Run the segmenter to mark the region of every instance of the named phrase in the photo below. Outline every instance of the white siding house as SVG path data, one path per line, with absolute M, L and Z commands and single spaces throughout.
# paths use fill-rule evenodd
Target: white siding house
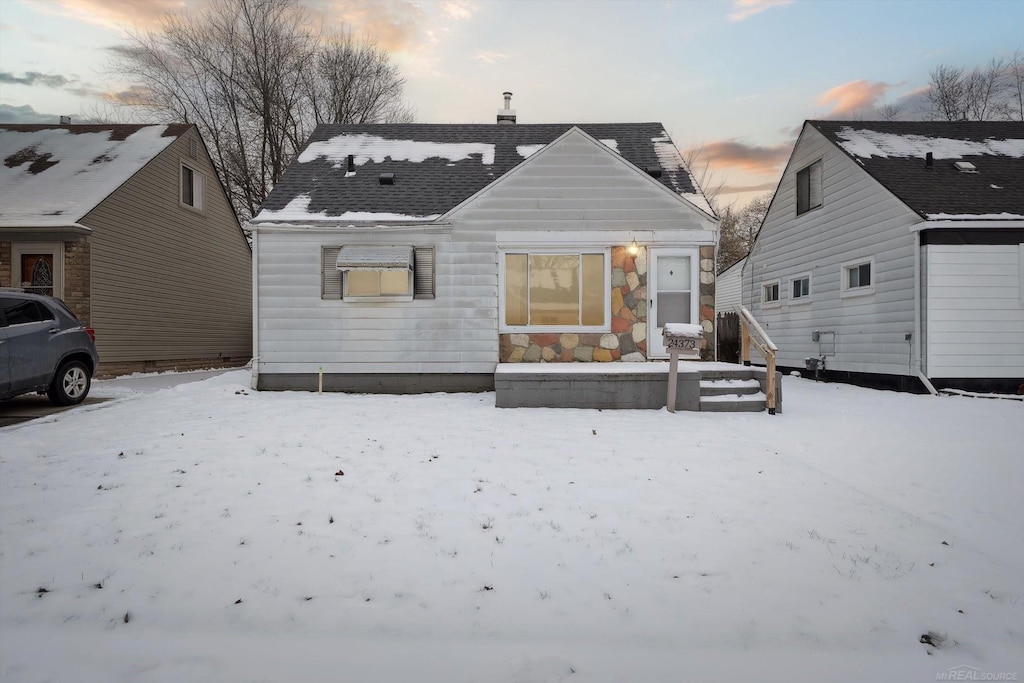
M 733 312 L 737 306 L 742 305 L 741 277 L 745 259 L 742 259 L 728 268 L 716 277 L 715 306 L 716 314 Z
M 498 362 L 537 362 L 643 360 L 661 355 L 658 313 L 705 324 L 709 340 L 713 331 L 713 277 L 701 277 L 712 266 L 717 220 L 660 124 L 484 125 L 383 124 L 362 126 L 321 126 L 254 219 L 254 386 L 267 389 L 316 388 L 321 371 L 325 389 L 368 391 L 470 390 L 492 388 Z M 651 279 L 659 263 L 663 269 L 661 285 Z
M 838 378 L 869 381 L 907 388 L 946 386 L 1015 388 L 1024 379 L 1024 302 L 1020 245 L 1024 240 L 1024 123 L 866 122 L 807 121 L 801 133 L 742 274 L 742 299 L 779 347 L 779 367 L 804 368 L 807 358 L 823 359 L 826 373 Z

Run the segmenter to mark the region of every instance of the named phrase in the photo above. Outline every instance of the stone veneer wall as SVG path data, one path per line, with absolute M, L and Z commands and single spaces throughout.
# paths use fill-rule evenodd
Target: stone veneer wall
M 715 264 L 715 248 L 711 246 L 701 246 L 700 250 L 699 295 L 699 319 L 704 331 L 704 338 L 702 342 L 701 355 L 701 361 L 713 361 L 715 357 L 715 289 L 716 285 Z
M 87 241 L 83 240 L 78 242 L 64 242 L 63 300 L 74 313 L 86 326 L 90 326 L 91 304 L 91 247 Z
M 12 243 L 0 241 L 0 287 L 12 287 L 11 279 L 12 277 Z
M 613 247 L 611 251 L 611 333 L 523 333 L 499 335 L 499 362 L 574 362 L 647 361 L 648 256 L 645 247 L 635 257 L 630 255 L 626 247 Z M 699 262 L 699 309 L 700 323 L 705 331 L 701 354 L 702 360 L 712 360 L 714 356 L 714 303 L 715 283 L 713 246 L 701 246 Z

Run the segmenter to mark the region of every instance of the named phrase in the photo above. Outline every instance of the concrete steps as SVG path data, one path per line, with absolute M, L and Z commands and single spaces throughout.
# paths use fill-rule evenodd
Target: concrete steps
M 752 377 L 749 371 L 738 370 L 734 372 L 702 373 L 700 384 L 700 411 L 705 412 L 763 412 L 766 408 L 766 396 L 762 391 L 760 381 Z M 707 376 L 715 374 L 719 376 L 711 378 Z

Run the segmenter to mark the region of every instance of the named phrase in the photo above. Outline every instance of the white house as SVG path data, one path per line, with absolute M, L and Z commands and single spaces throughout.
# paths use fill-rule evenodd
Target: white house
M 498 363 L 640 361 L 667 356 L 660 330 L 666 322 L 700 322 L 713 340 L 714 249 L 718 221 L 660 123 L 517 125 L 507 100 L 496 125 L 393 124 L 320 126 L 251 223 L 254 234 L 254 386 L 263 389 L 314 388 L 322 378 L 324 389 L 397 392 L 492 389 Z
M 716 313 L 726 313 L 733 312 L 737 306 L 742 305 L 741 280 L 743 267 L 746 259 L 741 259 L 719 274 L 716 279 L 715 302 Z
M 1024 378 L 1024 125 L 1018 122 L 880 122 L 806 121 L 742 274 L 743 300 L 780 348 L 778 366 L 804 369 L 807 358 L 823 359 L 826 373 L 836 378 L 912 389 L 946 387 L 1017 390 Z

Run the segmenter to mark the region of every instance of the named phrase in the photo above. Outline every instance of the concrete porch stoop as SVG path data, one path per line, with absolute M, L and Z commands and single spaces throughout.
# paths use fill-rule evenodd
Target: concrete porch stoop
M 666 405 L 669 367 L 668 362 L 624 363 L 500 363 L 495 372 L 496 407 L 530 407 L 606 409 L 663 409 Z M 679 364 L 676 401 L 676 411 L 707 412 L 760 412 L 766 410 L 766 370 L 762 367 L 710 362 L 686 361 Z M 777 412 L 781 412 L 781 373 L 776 376 Z

